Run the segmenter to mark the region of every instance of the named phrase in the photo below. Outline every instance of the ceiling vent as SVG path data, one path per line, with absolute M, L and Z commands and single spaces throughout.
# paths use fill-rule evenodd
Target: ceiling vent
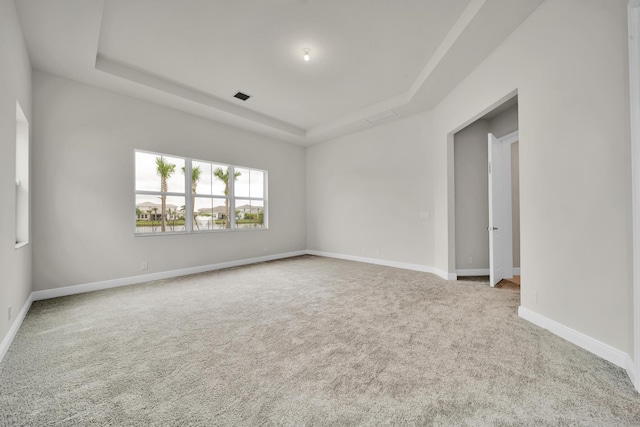
M 242 92 L 238 91 L 234 96 L 234 97 L 239 99 L 243 101 L 244 101 L 248 100 L 251 96 Z
M 388 110 L 378 114 L 370 116 L 366 119 L 366 121 L 372 124 L 380 122 L 384 120 L 387 120 L 398 116 L 398 114 L 392 110 Z

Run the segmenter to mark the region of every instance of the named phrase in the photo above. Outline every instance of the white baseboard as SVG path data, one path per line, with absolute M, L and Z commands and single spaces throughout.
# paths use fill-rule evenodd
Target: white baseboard
M 187 268 L 103 281 L 89 283 L 32 292 L 8 333 L 0 345 L 0 361 L 2 360 L 21 325 L 33 301 L 37 301 L 106 289 L 131 285 L 152 281 L 211 271 L 221 269 L 287 258 L 308 254 L 368 263 L 424 272 L 435 274 L 447 280 L 456 280 L 457 276 L 433 267 L 415 264 L 346 255 L 316 251 L 305 250 L 264 256 Z
M 33 301 L 33 293 L 31 293 L 24 304 L 22 308 L 13 322 L 7 334 L 4 338 L 0 344 L 0 363 L 6 354 L 24 319 Z
M 0 344 L 0 363 L 6 354 L 24 319 L 33 301 L 58 297 L 135 284 L 169 278 L 268 261 L 298 256 L 307 254 L 387 266 L 435 274 L 447 280 L 456 280 L 457 276 L 476 275 L 477 270 L 458 270 L 456 275 L 430 266 L 377 259 L 310 250 L 271 255 L 162 272 L 111 280 L 90 283 L 54 289 L 32 292 L 15 319 L 9 331 Z M 518 309 L 518 315 L 522 318 L 557 335 L 562 338 L 626 370 L 634 386 L 638 389 L 633 361 L 629 355 L 608 345 L 521 306 Z M 471 272 L 475 274 L 465 274 Z
M 353 261 L 399 268 L 404 269 L 435 274 L 446 280 L 456 280 L 457 276 L 456 274 L 450 274 L 442 270 L 430 266 L 394 261 L 372 258 L 348 255 L 326 252 L 311 250 L 307 250 L 306 253 L 312 255 L 334 258 Z
M 627 359 L 631 360 L 627 354 L 606 344 L 548 318 L 534 312 L 521 306 L 518 309 L 518 315 L 522 318 L 538 326 L 548 330 L 558 336 L 598 356 L 626 370 L 629 372 Z
M 96 282 L 33 292 L 33 301 L 37 301 L 47 299 L 100 290 L 142 283 L 152 281 L 199 273 L 221 269 L 292 257 L 296 256 L 305 255 L 307 251 L 298 251 L 238 260 L 206 265 L 161 272 L 110 280 Z
M 635 364 L 632 358 L 627 354 L 626 354 L 624 367 L 632 383 L 637 391 L 640 392 L 640 383 L 637 382 L 637 378 L 635 374 Z
M 233 267 L 252 264 L 297 256 L 306 255 L 306 251 L 291 252 L 271 255 L 200 266 L 168 271 L 110 280 L 77 285 L 53 289 L 32 292 L 19 313 L 8 332 L 0 344 L 0 362 L 2 361 L 21 325 L 33 301 L 36 301 L 65 296 L 106 289 L 136 284 L 163 279 Z

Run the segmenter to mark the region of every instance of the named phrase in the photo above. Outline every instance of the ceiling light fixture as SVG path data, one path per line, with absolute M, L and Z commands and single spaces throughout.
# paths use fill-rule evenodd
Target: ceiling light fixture
M 305 48 L 303 49 L 304 55 L 303 57 L 306 62 L 308 62 L 310 59 L 310 50 L 309 48 Z

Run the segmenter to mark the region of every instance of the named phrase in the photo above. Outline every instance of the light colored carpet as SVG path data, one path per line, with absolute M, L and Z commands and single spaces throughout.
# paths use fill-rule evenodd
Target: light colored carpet
M 457 425 L 533 425 L 640 426 L 640 399 L 623 370 L 517 317 L 518 292 L 510 289 L 491 289 L 487 284 L 469 281 L 446 282 L 430 274 L 326 258 L 307 256 L 34 303 L 0 368 L 0 425 L 25 425 L 163 425 Z

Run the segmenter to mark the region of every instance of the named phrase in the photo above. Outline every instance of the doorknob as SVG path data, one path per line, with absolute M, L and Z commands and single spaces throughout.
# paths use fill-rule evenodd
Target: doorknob
M 497 227 L 493 227 L 489 226 L 488 229 L 488 231 L 495 231 L 499 229 Z

